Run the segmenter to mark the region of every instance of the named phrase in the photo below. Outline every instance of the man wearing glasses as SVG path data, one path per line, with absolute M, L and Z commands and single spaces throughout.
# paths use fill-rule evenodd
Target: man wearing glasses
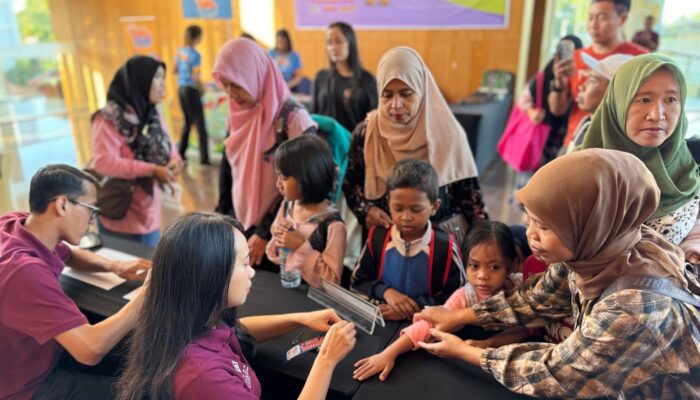
M 90 373 L 89 369 L 80 367 L 65 354 L 64 349 L 79 364 L 94 366 L 133 328 L 142 303 L 142 294 L 138 295 L 117 313 L 93 326 L 63 291 L 58 280 L 65 262 L 76 269 L 91 272 L 112 271 L 127 279 L 136 279 L 139 273 L 150 268 L 150 262 L 143 260 L 128 262 L 111 261 L 85 250 L 74 247 L 87 232 L 90 224 L 100 211 L 96 206 L 96 191 L 94 179 L 75 168 L 65 165 L 49 165 L 39 170 L 31 180 L 29 198 L 30 213 L 12 212 L 0 217 L 0 398 L 26 399 L 37 398 L 109 398 L 114 396 L 110 385 L 111 377 Z

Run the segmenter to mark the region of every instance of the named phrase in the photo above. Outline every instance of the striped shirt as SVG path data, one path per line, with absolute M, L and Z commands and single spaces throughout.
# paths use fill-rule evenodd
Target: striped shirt
M 683 399 L 700 398 L 700 311 L 692 306 L 653 292 L 629 289 L 615 292 L 602 299 L 580 301 L 572 273 L 563 264 L 553 264 L 542 274 L 533 276 L 518 290 L 506 294 L 502 292 L 472 307 L 483 326 L 488 329 L 501 329 L 512 326 L 540 327 L 550 321 L 572 315 L 577 324 L 574 331 L 563 343 L 529 343 L 508 345 L 497 349 L 487 349 L 482 355 L 480 362 L 482 369 L 513 391 L 533 396 L 565 398 L 586 398 L 606 396 L 628 399 Z

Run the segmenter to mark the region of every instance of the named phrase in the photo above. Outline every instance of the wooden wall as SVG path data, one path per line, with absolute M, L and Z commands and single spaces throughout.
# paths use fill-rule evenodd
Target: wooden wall
M 104 94 L 114 74 L 130 55 L 127 49 L 127 38 L 120 17 L 131 16 L 154 16 L 157 42 L 160 56 L 171 69 L 177 49 L 183 44 L 185 28 L 191 24 L 199 24 L 204 30 L 204 39 L 198 48 L 202 56 L 202 70 L 204 80 L 211 80 L 211 71 L 217 51 L 229 38 L 240 36 L 240 30 L 236 0 L 232 0 L 234 11 L 234 20 L 212 20 L 184 19 L 180 1 L 138 0 L 49 0 L 53 26 L 57 41 L 68 44 L 68 49 L 62 60 L 65 67 L 61 70 L 63 90 L 67 107 L 95 111 L 101 104 L 100 94 Z M 169 70 L 167 76 L 165 110 L 175 138 L 181 124 L 181 114 L 178 103 L 176 77 Z M 85 163 L 91 156 L 89 133 L 89 120 L 83 115 L 72 120 L 74 130 L 79 161 Z
M 198 49 L 202 55 L 203 78 L 208 81 L 217 51 L 228 39 L 239 36 L 241 32 L 237 0 L 232 0 L 234 20 L 199 20 L 183 19 L 181 1 L 137 0 L 49 0 L 56 40 L 70 45 L 62 63 L 62 81 L 71 83 L 64 90 L 68 107 L 94 110 L 101 105 L 102 96 L 117 69 L 129 56 L 124 28 L 119 17 L 132 16 L 153 16 L 160 56 L 170 66 L 177 50 L 182 45 L 184 30 L 190 24 L 197 23 L 204 29 L 204 38 Z M 405 45 L 415 48 L 426 61 L 448 101 L 454 101 L 476 90 L 480 84 L 483 71 L 489 69 L 503 69 L 516 73 L 517 69 L 524 1 L 512 0 L 508 28 L 493 30 L 448 30 L 426 31 L 398 30 L 363 30 L 357 32 L 361 57 L 365 68 L 374 74 L 381 55 L 392 46 Z M 303 73 L 313 79 L 318 70 L 327 67 L 324 30 L 302 31 L 295 29 L 294 0 L 275 0 L 275 27 L 289 29 L 296 50 L 301 54 L 304 66 Z M 175 138 L 181 122 L 175 75 L 168 73 L 167 78 L 167 97 L 165 103 Z M 89 122 L 84 116 L 74 122 L 79 156 L 82 161 L 90 157 L 89 144 Z
M 502 69 L 517 73 L 518 57 L 524 0 L 512 0 L 508 28 L 499 30 L 435 30 L 431 31 L 405 30 L 363 30 L 357 32 L 360 53 L 364 68 L 375 74 L 377 65 L 383 53 L 390 48 L 401 45 L 413 47 L 421 54 L 433 73 L 438 84 L 449 101 L 454 101 L 476 90 L 480 84 L 483 71 L 489 69 Z M 328 62 L 325 50 L 325 31 L 295 30 L 294 0 L 277 0 L 276 17 L 276 26 L 289 30 L 295 49 L 301 54 L 304 74 L 312 78 L 319 69 L 327 67 Z
M 76 44 L 75 54 L 81 64 L 85 65 L 92 71 L 100 72 L 107 86 L 118 68 L 129 56 L 126 46 L 126 38 L 120 18 L 126 16 L 154 16 L 161 57 L 171 67 L 178 47 L 182 46 L 185 28 L 191 24 L 198 24 L 204 29 L 204 39 L 198 48 L 202 56 L 204 80 L 211 79 L 210 73 L 217 51 L 226 40 L 240 34 L 240 25 L 238 19 L 238 12 L 234 11 L 234 20 L 215 20 L 183 19 L 181 1 L 135 0 L 50 0 L 52 19 L 58 41 Z M 168 86 L 170 98 L 175 98 L 176 81 L 173 74 L 168 74 Z M 236 1 L 233 1 L 235 11 Z

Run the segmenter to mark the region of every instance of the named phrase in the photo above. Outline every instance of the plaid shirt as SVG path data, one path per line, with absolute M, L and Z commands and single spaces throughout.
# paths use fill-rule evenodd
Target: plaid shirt
M 574 274 L 561 264 L 550 265 L 547 271 L 530 279 L 518 290 L 508 293 L 500 293 L 473 307 L 483 326 L 489 329 L 501 329 L 515 325 L 538 327 L 547 322 L 572 315 L 577 322 L 574 332 L 562 343 L 523 343 L 488 349 L 482 355 L 480 362 L 483 369 L 512 391 L 535 396 L 565 398 L 589 398 L 607 396 L 628 399 L 700 399 L 700 311 L 692 306 L 649 291 L 625 290 L 615 292 L 601 300 L 580 301 L 574 282 Z

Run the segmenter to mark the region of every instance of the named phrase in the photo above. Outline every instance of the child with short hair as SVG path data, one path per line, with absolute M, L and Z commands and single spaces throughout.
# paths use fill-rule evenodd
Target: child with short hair
M 424 306 L 442 304 L 453 291 L 463 284 L 463 266 L 458 245 L 451 234 L 434 228 L 429 219 L 440 207 L 438 196 L 438 180 L 436 172 L 427 161 L 413 159 L 400 160 L 392 169 L 386 182 L 390 214 L 394 225 L 387 229 L 376 225 L 369 231 L 368 240 L 358 266 L 353 275 L 352 288 L 379 303 L 382 316 L 388 320 L 398 320 L 409 319 Z
M 274 263 L 281 264 L 278 251 L 282 248 L 289 249 L 290 253 L 285 263 L 285 270 L 299 270 L 303 279 L 313 286 L 319 286 L 322 278 L 339 285 L 341 279 L 346 245 L 346 228 L 336 206 L 327 199 L 334 189 L 336 170 L 331 150 L 327 143 L 316 135 L 303 135 L 285 142 L 276 150 L 274 164 L 277 175 L 277 187 L 284 198 L 271 228 L 273 237 L 266 247 L 267 257 Z
M 522 273 L 516 273 L 520 260 L 510 228 L 502 222 L 485 221 L 479 222 L 471 228 L 465 239 L 464 254 L 468 256 L 466 265 L 468 282 L 463 286 L 454 291 L 443 307 L 453 310 L 469 307 L 486 299 L 503 289 L 510 290 L 522 284 Z M 357 362 L 353 377 L 362 381 L 380 372 L 379 380 L 384 381 L 392 369 L 396 358 L 403 353 L 420 348 L 418 342 L 429 340 L 432 325 L 423 319 L 400 331 L 402 336 L 381 352 Z M 496 335 L 484 340 L 468 340 L 471 345 L 484 348 L 501 346 L 522 341 L 530 335 L 528 330 L 517 328 Z

